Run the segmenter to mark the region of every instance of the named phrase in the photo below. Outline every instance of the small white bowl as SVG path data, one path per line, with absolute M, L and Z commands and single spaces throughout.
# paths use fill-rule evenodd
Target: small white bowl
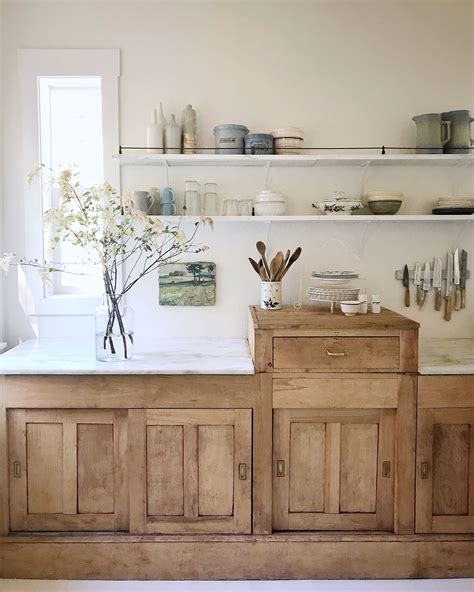
M 255 202 L 254 206 L 255 216 L 275 216 L 284 215 L 286 211 L 286 202 L 278 201 L 267 201 L 263 202 Z
M 361 302 L 359 301 L 341 301 L 340 304 L 341 311 L 347 316 L 354 316 L 360 312 Z

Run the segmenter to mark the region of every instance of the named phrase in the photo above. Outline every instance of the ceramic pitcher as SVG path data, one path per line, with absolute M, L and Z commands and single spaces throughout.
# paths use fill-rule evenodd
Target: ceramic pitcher
M 429 113 L 415 116 L 411 119 L 416 123 L 416 152 L 420 154 L 436 154 L 443 153 L 443 147 L 450 139 L 450 129 L 451 123 L 448 121 L 443 121 L 440 113 Z
M 450 139 L 445 146 L 445 150 L 447 153 L 460 154 L 470 153 L 471 146 L 474 146 L 474 140 L 471 136 L 471 123 L 474 121 L 469 110 L 456 110 L 442 113 L 442 121 L 450 123 Z

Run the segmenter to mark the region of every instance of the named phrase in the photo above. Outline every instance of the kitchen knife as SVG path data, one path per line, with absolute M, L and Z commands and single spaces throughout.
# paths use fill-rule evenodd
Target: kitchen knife
M 433 277 L 433 288 L 436 290 L 435 295 L 435 310 L 438 311 L 441 309 L 442 299 L 442 294 L 441 290 L 442 284 L 442 262 L 440 258 L 435 258 L 434 264 Z
M 464 309 L 466 305 L 466 287 L 467 265 L 467 251 L 462 250 L 461 255 L 461 275 L 460 279 L 461 295 L 461 309 Z
M 459 249 L 457 248 L 454 253 L 454 283 L 456 287 L 455 289 L 454 304 L 454 310 L 459 311 L 461 307 L 461 299 L 460 276 L 460 270 L 459 253 Z
M 447 275 L 446 284 L 445 307 L 445 311 L 444 318 L 447 322 L 451 320 L 452 303 L 453 279 L 453 271 L 454 261 L 452 253 L 448 253 L 447 258 Z
M 408 307 L 410 306 L 410 298 L 409 277 L 409 273 L 408 266 L 406 265 L 404 266 L 403 275 L 403 285 L 405 288 L 405 306 Z
M 414 276 L 414 284 L 416 287 L 416 302 L 419 306 L 420 303 L 421 295 L 421 270 L 422 272 L 421 264 L 417 262 L 415 265 Z
M 423 307 L 427 299 L 427 295 L 431 288 L 431 271 L 430 264 L 426 261 L 425 265 L 423 277 L 422 289 L 420 301 L 420 308 L 424 308 Z

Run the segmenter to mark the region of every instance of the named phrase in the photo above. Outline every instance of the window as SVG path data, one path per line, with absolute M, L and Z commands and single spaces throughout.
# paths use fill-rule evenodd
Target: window
M 70 77 L 39 77 L 39 104 L 40 162 L 56 171 L 71 165 L 78 168 L 82 185 L 85 187 L 104 182 L 103 157 L 101 77 Z M 55 273 L 52 288 L 53 294 L 101 294 L 103 290 L 99 266 L 85 263 L 87 259 L 83 249 L 66 242 L 56 246 L 53 259 L 79 275 Z M 43 211 L 58 204 L 58 191 L 45 185 L 42 189 Z M 45 232 L 44 239 L 45 243 L 44 250 L 48 248 L 48 237 Z
M 84 187 L 107 181 L 120 190 L 118 167 L 112 158 L 119 144 L 118 127 L 118 96 L 119 50 L 21 50 L 19 64 L 22 88 L 24 167 L 25 176 L 39 162 L 55 170 L 76 165 L 80 173 L 80 180 Z M 65 264 L 78 275 L 55 273 L 52 285 L 47 290 L 33 273 L 28 273 L 28 312 L 36 314 L 91 314 L 103 291 L 99 268 L 91 263 L 85 263 L 84 250 L 64 242 L 54 251 L 54 261 Z M 58 203 L 58 191 L 38 183 L 30 188 L 25 188 L 28 233 L 25 251 L 28 258 L 50 258 L 48 253 L 49 239 L 42 225 L 42 212 Z

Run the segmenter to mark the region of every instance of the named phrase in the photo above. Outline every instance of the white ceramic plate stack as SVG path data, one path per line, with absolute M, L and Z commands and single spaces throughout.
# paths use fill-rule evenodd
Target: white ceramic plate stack
M 349 285 L 352 281 L 359 278 L 359 274 L 352 271 L 313 271 L 311 277 L 315 285 L 310 286 L 307 293 L 308 299 L 315 302 L 323 302 L 332 303 L 350 300 L 357 300 L 361 289 L 353 285 Z
M 447 197 L 443 197 L 438 199 L 436 204 L 432 210 L 433 214 L 443 215 L 464 214 L 474 214 L 474 198 L 470 197 L 451 198 Z

